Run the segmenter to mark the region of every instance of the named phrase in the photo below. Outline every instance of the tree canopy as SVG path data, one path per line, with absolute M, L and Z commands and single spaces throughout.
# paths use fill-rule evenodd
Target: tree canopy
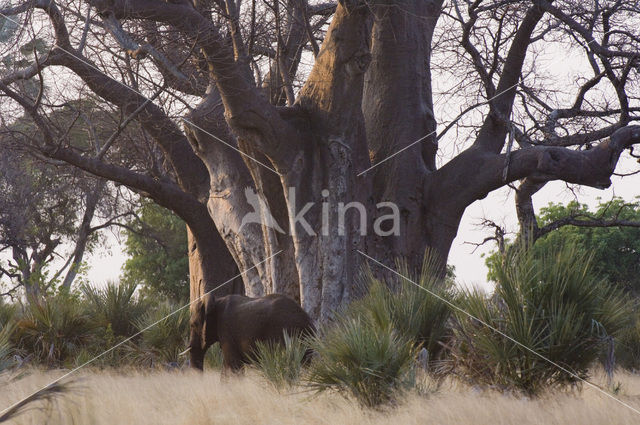
M 600 202 L 594 210 L 590 211 L 587 205 L 573 201 L 566 204 L 550 203 L 541 209 L 537 219 L 538 226 L 546 233 L 539 238 L 531 248 L 537 254 L 554 251 L 555 247 L 571 244 L 583 255 L 593 255 L 592 271 L 605 278 L 610 282 L 638 295 L 640 290 L 640 202 L 628 202 L 618 197 L 610 201 Z M 495 271 L 501 256 L 495 252 L 486 259 L 489 271 L 488 279 L 495 280 Z M 510 249 L 514 244 L 507 244 L 506 249 Z

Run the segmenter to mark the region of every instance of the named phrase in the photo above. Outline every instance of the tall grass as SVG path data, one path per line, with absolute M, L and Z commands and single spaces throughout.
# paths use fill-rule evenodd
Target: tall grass
M 490 300 L 479 292 L 468 292 L 458 300 L 465 311 L 496 328 L 514 340 L 582 378 L 587 377 L 589 368 L 597 359 L 610 336 L 617 337 L 629 322 L 630 304 L 618 290 L 592 273 L 592 257 L 567 244 L 537 257 L 533 250 L 514 250 L 497 268 L 497 284 L 495 293 Z M 456 372 L 476 383 L 490 385 L 503 390 L 513 389 L 535 395 L 546 388 L 578 383 L 578 379 L 466 315 L 456 312 L 455 343 L 453 354 Z
M 112 370 L 81 370 L 78 377 L 82 385 L 82 390 L 71 393 L 55 405 L 55 410 L 34 409 L 10 422 L 13 425 L 32 425 L 36 424 L 59 425 L 81 424 L 100 425 L 124 424 L 147 425 L 169 424 L 198 425 L 225 424 L 319 425 L 336 424 L 363 425 L 422 425 L 427 424 L 450 425 L 538 425 L 542 424 L 617 425 L 633 425 L 638 423 L 638 414 L 591 388 L 586 388 L 581 393 L 557 394 L 541 398 L 528 398 L 507 396 L 490 391 L 478 392 L 458 383 L 445 381 L 436 397 L 426 397 L 409 391 L 399 408 L 376 411 L 360 408 L 351 401 L 330 393 L 311 398 L 305 391 L 278 392 L 250 371 L 240 376 L 227 376 L 222 380 L 219 372 L 187 373 L 154 372 L 129 370 L 125 373 Z M 60 372 L 38 372 L 0 391 L 0 409 L 28 394 L 35 388 L 42 387 L 58 376 Z M 640 377 L 622 372 L 618 378 L 622 383 L 624 401 L 635 408 L 640 408 Z M 595 383 L 604 385 L 604 381 L 597 379 Z

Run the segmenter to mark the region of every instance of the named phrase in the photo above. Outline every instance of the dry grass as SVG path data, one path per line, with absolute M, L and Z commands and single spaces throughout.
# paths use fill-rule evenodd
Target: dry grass
M 410 394 L 402 405 L 381 412 L 367 411 L 336 395 L 313 396 L 307 392 L 280 394 L 254 374 L 222 378 L 218 372 L 208 372 L 203 374 L 176 372 L 153 373 L 127 372 L 86 372 L 79 373 L 70 393 L 47 409 L 31 410 L 17 418 L 16 424 L 159 424 L 197 425 L 212 424 L 432 424 L 519 424 L 640 424 L 640 416 L 592 389 L 585 389 L 581 392 L 552 394 L 533 400 L 473 390 L 450 382 L 428 396 Z M 0 410 L 23 398 L 62 373 L 34 372 L 25 378 L 7 385 L 0 385 Z M 615 379 L 623 384 L 619 398 L 640 409 L 640 377 L 618 374 Z

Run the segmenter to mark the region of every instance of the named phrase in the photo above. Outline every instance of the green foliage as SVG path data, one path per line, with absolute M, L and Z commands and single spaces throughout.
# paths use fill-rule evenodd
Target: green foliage
M 580 251 L 592 253 L 593 257 L 592 267 L 593 271 L 603 276 L 611 282 L 635 293 L 640 293 L 640 228 L 628 227 L 586 227 L 564 226 L 551 232 L 537 240 L 532 249 L 538 253 L 543 253 L 563 243 L 570 243 L 576 246 Z M 599 204 L 595 211 L 589 211 L 587 205 L 571 202 L 565 205 L 551 203 L 546 207 L 541 209 L 538 219 L 538 225 L 542 227 L 561 219 L 570 216 L 594 217 L 606 220 L 619 219 L 640 222 L 640 202 L 628 203 L 618 197 L 609 202 Z M 496 268 L 500 260 L 499 254 L 494 253 L 486 260 L 489 268 L 489 279 L 495 280 Z
M 15 304 L 7 303 L 0 298 L 0 327 L 7 326 L 15 318 L 17 310 L 17 306 Z
M 13 362 L 12 356 L 14 349 L 11 339 L 14 329 L 14 324 L 0 324 L 0 373 L 11 366 Z
M 597 360 L 609 336 L 617 337 L 629 322 L 631 306 L 619 290 L 593 272 L 593 257 L 574 243 L 550 248 L 546 251 L 514 249 L 502 262 L 496 262 L 494 271 L 497 282 L 496 292 L 490 300 L 477 292 L 468 292 L 458 300 L 460 307 L 473 316 L 492 326 L 519 343 L 581 377 L 586 377 L 590 366 Z M 453 352 L 457 372 L 477 383 L 496 386 L 500 389 L 514 389 L 535 395 L 545 388 L 577 383 L 575 378 L 509 339 L 462 313 L 456 311 L 457 325 L 454 329 L 456 343 Z
M 143 331 L 141 341 L 135 346 L 135 357 L 144 363 L 151 365 L 158 363 L 166 364 L 171 363 L 179 363 L 185 359 L 178 355 L 189 345 L 187 339 L 189 327 L 189 310 L 185 308 L 180 309 L 181 306 L 166 302 L 148 311 L 141 319 L 136 321 L 136 325 L 139 331 Z
M 218 370 L 222 369 L 223 365 L 223 356 L 221 348 L 219 343 L 215 343 L 206 352 L 204 361 L 206 369 L 213 369 Z
M 311 388 L 319 392 L 329 390 L 333 390 L 346 396 L 353 396 L 362 406 L 373 407 L 394 402 L 400 392 L 413 384 L 414 378 L 414 361 L 417 351 L 414 341 L 397 331 L 391 326 L 381 327 L 369 320 L 356 318 L 346 318 L 328 329 L 324 335 L 315 337 L 311 344 L 317 355 L 312 362 L 308 380 Z
M 23 314 L 17 323 L 17 337 L 20 342 L 20 348 L 29 353 L 33 353 L 37 361 L 52 366 L 57 366 L 70 359 L 82 348 L 90 344 L 95 335 L 96 327 L 92 322 L 87 311 L 78 299 L 64 294 L 60 294 L 37 302 L 33 302 L 25 306 Z
M 73 267 L 80 274 L 86 271 L 74 264 L 66 270 L 54 260 L 67 257 L 69 246 L 78 243 L 84 252 L 91 252 L 99 242 L 98 231 L 92 232 L 88 235 L 81 231 L 80 225 L 87 210 L 85 201 L 89 192 L 99 199 L 104 193 L 100 190 L 95 192 L 96 180 L 74 168 L 49 164 L 31 156 L 13 146 L 19 143 L 25 145 L 24 141 L 20 142 L 15 135 L 23 133 L 37 135 L 37 129 L 19 120 L 11 128 L 17 132 L 0 135 L 0 148 L 3 154 L 0 160 L 0 197 L 3 201 L 3 206 L 0 210 L 0 250 L 9 250 L 11 255 L 0 258 L 0 265 L 8 273 L 0 273 L 0 285 L 12 289 L 20 286 L 25 293 L 47 295 L 54 293 L 68 271 Z
M 631 318 L 632 322 L 630 326 L 626 327 L 621 334 L 615 341 L 615 359 L 618 364 L 625 368 L 636 372 L 640 370 L 640 312 L 636 303 L 635 310 Z
M 106 286 L 102 288 L 86 285 L 81 288 L 83 294 L 89 304 L 88 308 L 91 314 L 92 321 L 99 327 L 105 330 L 109 329 L 115 337 L 128 337 L 132 335 L 136 332 L 136 327 L 135 323 L 141 319 L 148 309 L 148 303 L 134 294 L 137 287 L 136 283 L 126 282 L 122 283 L 114 282 L 108 282 Z
M 277 389 L 289 388 L 296 384 L 300 379 L 303 360 L 308 349 L 308 345 L 303 338 L 296 335 L 289 336 L 285 331 L 284 338 L 284 344 L 271 341 L 264 342 L 259 340 L 256 344 L 255 351 L 252 358 L 252 364 L 267 381 L 271 382 Z
M 452 279 L 442 279 L 437 274 L 438 266 L 436 258 L 426 253 L 420 273 L 416 276 L 405 262 L 400 261 L 397 266 L 399 275 L 408 277 L 411 281 L 394 275 L 385 282 L 375 277 L 370 270 L 364 270 L 364 284 L 368 286 L 369 290 L 368 294 L 362 299 L 353 303 L 350 307 L 348 313 L 352 317 L 364 317 L 372 321 L 381 328 L 392 327 L 427 350 L 431 359 L 436 359 L 441 351 L 441 344 L 449 335 L 447 322 L 451 315 L 450 307 L 444 302 L 432 294 L 449 301 L 454 297 L 454 283 Z
M 16 32 L 20 25 L 12 19 L 8 19 L 4 16 L 0 16 L 0 42 L 4 43 L 10 40 L 11 38 Z
M 170 298 L 174 301 L 179 302 L 189 299 L 187 239 L 185 223 L 178 217 L 169 211 L 149 201 L 143 201 L 141 206 L 137 212 L 141 220 L 135 220 L 128 224 L 135 230 L 127 231 L 126 250 L 129 257 L 124 267 L 123 282 L 140 283 L 148 293 Z

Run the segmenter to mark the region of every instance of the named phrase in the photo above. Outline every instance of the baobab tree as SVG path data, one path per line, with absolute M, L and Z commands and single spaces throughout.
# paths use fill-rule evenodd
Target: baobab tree
M 602 188 L 608 186 L 621 153 L 640 142 L 640 127 L 631 125 L 637 118 L 638 39 L 633 30 L 639 11 L 636 2 L 523 1 L 475 0 L 339 0 L 336 5 L 292 0 L 248 4 L 237 0 L 163 2 L 156 0 L 89 0 L 83 3 L 34 0 L 1 10 L 15 21 L 47 16 L 53 39 L 48 54 L 2 77 L 0 92 L 17 104 L 37 123 L 42 137 L 30 144 L 42 153 L 130 187 L 178 213 L 188 224 L 190 238 L 193 364 L 202 364 L 203 325 L 212 297 L 198 298 L 240 271 L 246 294 L 284 293 L 298 299 L 315 320 L 328 321 L 336 309 L 354 297 L 356 273 L 367 255 L 389 265 L 398 256 L 417 266 L 429 247 L 444 263 L 466 207 L 496 189 L 518 181 L 519 209 L 543 183 L 556 180 Z M 28 97 L 12 86 L 26 78 L 45 78 L 44 69 L 65 69 L 80 80 L 93 94 L 121 110 L 124 118 L 113 132 L 134 119 L 165 155 L 171 179 L 153 179 L 147 172 L 109 161 L 117 137 L 109 138 L 99 156 L 86 154 L 65 143 L 65 132 L 42 119 L 43 96 Z M 571 86 L 572 100 L 553 93 L 531 56 L 548 45 L 582 50 L 585 60 L 584 76 Z M 441 112 L 434 105 L 435 73 L 443 71 L 447 60 L 453 76 L 461 79 L 454 91 L 466 93 L 468 104 L 454 120 L 443 125 Z M 453 127 L 469 138 L 457 154 L 441 165 L 438 160 L 439 144 Z M 242 219 L 255 212 L 247 201 L 245 189 L 250 187 L 265 219 L 259 225 Z

